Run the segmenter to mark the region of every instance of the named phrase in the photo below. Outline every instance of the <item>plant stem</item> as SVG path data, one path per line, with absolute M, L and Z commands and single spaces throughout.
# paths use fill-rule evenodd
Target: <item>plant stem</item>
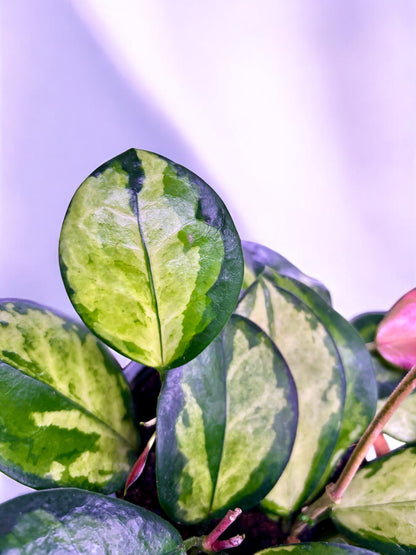
M 240 516 L 242 512 L 240 508 L 236 508 L 235 510 L 229 510 L 227 513 L 212 531 L 204 538 L 202 547 L 209 552 L 217 552 L 227 548 L 237 547 L 245 539 L 241 536 L 235 536 L 226 540 L 218 540 L 219 536 L 228 529 L 231 524 Z
M 384 428 L 386 424 L 398 407 L 413 390 L 416 386 L 416 365 L 409 371 L 391 394 L 384 405 L 374 418 L 364 433 L 354 450 L 337 481 L 333 483 L 328 484 L 323 495 L 319 498 L 310 506 L 303 509 L 301 514 L 295 522 L 290 534 L 291 537 L 297 538 L 310 523 L 315 521 L 332 506 L 340 502 L 345 491 L 358 470 L 368 451 Z

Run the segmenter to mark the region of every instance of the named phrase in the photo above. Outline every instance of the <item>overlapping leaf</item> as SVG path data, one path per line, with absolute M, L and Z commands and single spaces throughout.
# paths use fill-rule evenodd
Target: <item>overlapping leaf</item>
M 276 482 L 287 462 L 296 432 L 297 404 L 294 386 L 285 362 L 270 339 L 254 324 L 239 316 L 233 316 L 219 337 L 198 357 L 186 365 L 169 372 L 160 395 L 157 420 L 157 472 L 159 497 L 163 507 L 172 518 L 189 523 L 224 514 L 228 508 L 240 507 L 244 509 L 258 503 Z
M 3 300 L 0 306 L 0 470 L 31 487 L 42 488 L 58 485 L 69 485 L 108 492 L 114 491 L 122 486 L 134 459 L 137 446 L 137 432 L 133 424 L 131 396 L 118 364 L 102 344 L 83 327 L 46 308 L 27 301 Z
M 332 517 L 335 523 L 343 533 L 362 545 L 371 549 L 375 549 L 386 555 L 393 554 L 416 553 L 416 446 L 413 445 L 396 451 L 385 457 L 375 460 L 359 471 L 347 489 L 340 504 L 335 506 L 332 511 Z
M 346 391 L 342 423 L 336 446 L 326 472 L 322 477 L 320 486 L 323 487 L 333 467 L 345 450 L 360 438 L 375 414 L 377 399 L 377 387 L 371 357 L 362 338 L 353 326 L 327 304 L 322 299 L 315 291 L 293 278 L 283 276 L 271 271 L 266 272 L 267 277 L 281 288 L 294 294 L 310 308 L 327 329 L 335 343 L 340 357 L 345 377 Z
M 385 426 L 384 431 L 394 438 L 404 442 L 411 442 L 416 441 L 416 393 L 414 392 L 401 403 Z M 400 368 L 391 364 L 386 360 L 376 351 L 374 346 L 371 352 L 378 388 L 378 394 L 379 398 L 378 409 L 381 408 L 390 394 L 399 383 L 403 377 L 404 373 Z M 352 322 L 367 343 L 373 344 L 378 327 L 384 316 L 383 312 L 363 313 L 352 320 Z
M 57 490 L 48 490 L 23 496 L 0 505 L 0 552 L 4 555 L 56 555 L 66 553 L 73 553 L 87 555 L 102 553 L 121 553 L 125 555 L 186 555 L 180 535 L 170 524 L 153 513 L 135 505 L 116 499 L 71 488 L 64 488 Z
M 319 281 L 305 274 L 285 258 L 274 251 L 262 245 L 251 242 L 246 241 L 242 242 L 245 266 L 244 279 L 244 289 L 248 288 L 258 275 L 268 268 L 273 270 L 281 275 L 291 277 L 306 285 L 312 289 L 323 298 L 326 303 L 331 304 L 331 298 L 328 289 Z
M 285 555 L 283 554 L 300 555 L 306 553 L 313 555 L 344 555 L 348 553 L 359 555 L 377 555 L 376 552 L 346 544 L 339 544 L 320 542 L 315 542 L 311 543 L 305 543 L 293 545 L 288 545 L 266 549 L 256 553 L 255 555 Z
M 264 507 L 271 512 L 284 515 L 288 514 L 300 507 L 304 500 L 314 491 L 330 460 L 337 442 L 341 424 L 345 394 L 344 374 L 337 350 L 331 336 L 326 328 L 307 305 L 291 293 L 280 288 L 262 274 L 247 290 L 237 306 L 236 312 L 253 320 L 269 335 L 283 355 L 294 378 L 299 400 L 299 416 L 297 434 L 290 460 L 278 482 L 263 502 Z
M 240 241 L 232 221 L 223 203 L 212 189 L 196 175 L 171 161 L 150 152 L 131 149 L 106 163 L 85 180 L 73 197 L 63 225 L 60 242 L 60 259 L 62 275 L 72 302 L 86 325 L 107 343 L 130 358 L 162 370 L 183 364 L 194 357 L 206 347 L 224 326 L 236 304 L 242 282 L 243 264 Z

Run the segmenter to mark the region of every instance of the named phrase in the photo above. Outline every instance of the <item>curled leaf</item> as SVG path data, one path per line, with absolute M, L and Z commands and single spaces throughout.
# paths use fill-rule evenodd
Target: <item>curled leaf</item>
M 389 311 L 378 327 L 376 338 L 376 346 L 381 355 L 389 362 L 405 369 L 410 370 L 416 363 L 416 288 L 404 295 Z

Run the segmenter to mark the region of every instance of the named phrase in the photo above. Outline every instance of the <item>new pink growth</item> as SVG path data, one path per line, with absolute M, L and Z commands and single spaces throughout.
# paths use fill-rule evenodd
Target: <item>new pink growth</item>
M 406 370 L 409 370 L 416 365 L 416 289 L 413 289 L 402 297 L 390 310 L 379 325 L 376 336 L 375 341 L 379 353 L 389 362 L 401 367 Z
M 131 470 L 125 484 L 124 495 L 125 495 L 130 486 L 134 484 L 135 481 L 139 478 L 143 471 L 146 464 L 149 453 L 151 449 L 156 438 L 156 433 L 153 433 L 148 442 L 145 448 L 136 461 Z
M 218 552 L 228 548 L 238 547 L 244 539 L 244 536 L 238 535 L 225 540 L 218 540 L 219 536 L 228 529 L 228 528 L 242 513 L 241 509 L 237 508 L 234 510 L 229 510 L 223 518 L 217 525 L 205 538 L 203 542 L 203 548 L 210 552 Z

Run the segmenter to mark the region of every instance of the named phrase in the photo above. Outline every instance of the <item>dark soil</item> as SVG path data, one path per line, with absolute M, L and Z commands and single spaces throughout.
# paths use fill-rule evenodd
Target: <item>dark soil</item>
M 227 531 L 224 535 L 225 538 L 244 533 L 245 539 L 240 547 L 228 551 L 234 555 L 250 555 L 268 547 L 283 544 L 287 535 L 279 523 L 271 520 L 258 507 L 244 512 L 239 518 Z M 144 368 L 133 382 L 132 386 L 135 403 L 139 413 L 138 418 L 143 421 L 151 420 L 156 414 L 157 399 L 160 389 L 160 381 L 159 374 L 154 369 Z M 141 476 L 126 495 L 126 500 L 150 510 L 166 519 L 170 520 L 164 512 L 159 503 L 157 495 L 155 467 L 155 454 L 153 450 L 149 456 L 146 466 Z M 203 526 L 190 526 L 170 521 L 181 534 L 184 539 L 193 536 L 198 536 L 209 533 L 219 520 L 214 520 Z M 141 427 L 142 445 L 145 445 L 153 430 Z M 117 495 L 122 498 L 122 491 Z

